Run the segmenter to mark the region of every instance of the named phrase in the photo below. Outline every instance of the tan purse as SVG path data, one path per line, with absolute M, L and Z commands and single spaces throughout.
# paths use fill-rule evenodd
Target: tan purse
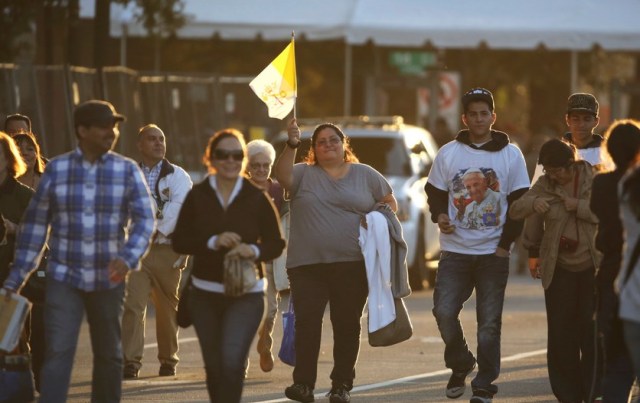
M 226 256 L 224 260 L 224 269 L 223 278 L 225 295 L 235 297 L 241 296 L 249 291 L 255 286 L 259 279 L 255 263 L 252 259 L 243 259 L 239 257 L 232 257 Z

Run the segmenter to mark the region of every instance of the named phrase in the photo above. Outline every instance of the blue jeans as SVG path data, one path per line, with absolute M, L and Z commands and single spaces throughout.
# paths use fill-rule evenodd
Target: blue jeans
M 193 287 L 190 290 L 188 304 L 194 327 L 199 340 L 206 372 L 206 380 L 209 397 L 212 402 L 229 403 L 240 402 L 244 383 L 245 363 L 248 356 L 251 344 L 261 322 L 265 305 L 263 293 L 248 293 L 238 297 L 228 297 L 223 294 L 210 292 Z
M 474 390 L 482 389 L 495 394 L 499 388 L 491 383 L 498 378 L 500 370 L 500 347 L 503 304 L 509 271 L 509 258 L 493 255 L 469 255 L 443 251 L 440 259 L 434 294 L 434 305 L 433 312 L 442 338 L 445 344 L 445 352 L 444 356 L 446 367 L 451 368 L 453 372 L 465 372 L 475 363 L 474 354 L 469 350 L 459 318 L 463 305 L 470 297 L 475 288 L 476 294 L 476 310 L 478 327 L 477 340 L 477 351 L 478 373 L 471 383 Z
M 121 398 L 122 374 L 123 360 L 122 356 L 120 318 L 122 311 L 124 292 L 124 282 L 113 289 L 89 292 L 77 289 L 68 284 L 47 278 L 47 289 L 45 305 L 46 354 L 41 373 L 41 402 L 54 403 L 62 403 L 66 401 L 80 328 L 85 311 L 89 325 L 93 353 L 92 402 L 119 402 Z

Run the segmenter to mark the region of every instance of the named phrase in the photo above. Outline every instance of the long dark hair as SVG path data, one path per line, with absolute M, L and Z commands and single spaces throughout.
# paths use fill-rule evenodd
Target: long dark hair
M 18 146 L 25 142 L 31 144 L 34 148 L 36 152 L 36 158 L 35 163 L 34 170 L 36 174 L 40 175 L 44 172 L 45 164 L 44 160 L 42 159 L 40 147 L 35 137 L 32 133 L 22 132 L 16 133 L 12 137 Z
M 7 165 L 6 168 L 9 176 L 16 178 L 24 174 L 27 168 L 20 154 L 16 143 L 10 136 L 5 133 L 0 131 L 0 147 L 2 148 Z
M 349 143 L 349 139 L 343 132 L 339 127 L 334 124 L 330 123 L 324 123 L 319 125 L 315 128 L 311 138 L 311 145 L 307 154 L 303 161 L 309 165 L 313 165 L 317 164 L 317 161 L 314 150 L 319 132 L 327 128 L 332 129 L 340 138 L 344 145 L 344 161 L 347 162 L 357 163 L 359 160 L 353 151 Z

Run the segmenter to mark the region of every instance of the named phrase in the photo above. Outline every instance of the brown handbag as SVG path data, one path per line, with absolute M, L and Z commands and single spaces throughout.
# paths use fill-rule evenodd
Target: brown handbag
M 241 296 L 249 291 L 255 286 L 259 279 L 254 260 L 250 259 L 245 259 L 235 256 L 225 256 L 224 263 L 223 282 L 225 295 L 235 297 Z

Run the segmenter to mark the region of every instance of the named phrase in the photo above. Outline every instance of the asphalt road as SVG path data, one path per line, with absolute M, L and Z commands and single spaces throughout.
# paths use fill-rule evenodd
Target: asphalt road
M 362 340 L 355 387 L 351 394 L 353 402 L 453 402 L 445 397 L 444 392 L 450 373 L 444 366 L 443 355 L 444 346 L 441 340 L 432 313 L 432 290 L 413 293 L 406 301 L 414 327 L 414 335 L 410 340 L 391 347 L 369 347 L 365 333 Z M 546 366 L 546 323 L 542 288 L 539 283 L 525 276 L 512 275 L 509 282 L 503 317 L 502 348 L 502 371 L 498 380 L 499 392 L 493 399 L 497 402 L 555 402 L 548 382 Z M 144 362 L 139 379 L 123 381 L 123 402 L 208 402 L 203 367 L 198 343 L 193 328 L 180 331 L 180 362 L 176 377 L 158 377 L 153 310 L 150 311 Z M 251 364 L 244 390 L 243 402 L 287 402 L 282 390 L 291 383 L 292 368 L 277 360 L 273 372 L 265 373 L 260 371 L 258 353 L 252 348 L 250 356 Z M 85 324 L 80 338 L 68 402 L 90 402 L 91 374 L 91 348 L 89 342 L 88 329 Z M 330 388 L 329 376 L 332 366 L 332 332 L 327 313 L 324 326 L 316 389 L 316 402 L 329 402 L 325 394 Z M 475 352 L 475 296 L 471 297 L 463 311 L 462 320 L 470 346 Z M 275 334 L 276 346 L 280 345 L 282 324 L 278 318 Z M 468 401 L 472 393 L 468 386 L 466 393 L 456 401 Z

